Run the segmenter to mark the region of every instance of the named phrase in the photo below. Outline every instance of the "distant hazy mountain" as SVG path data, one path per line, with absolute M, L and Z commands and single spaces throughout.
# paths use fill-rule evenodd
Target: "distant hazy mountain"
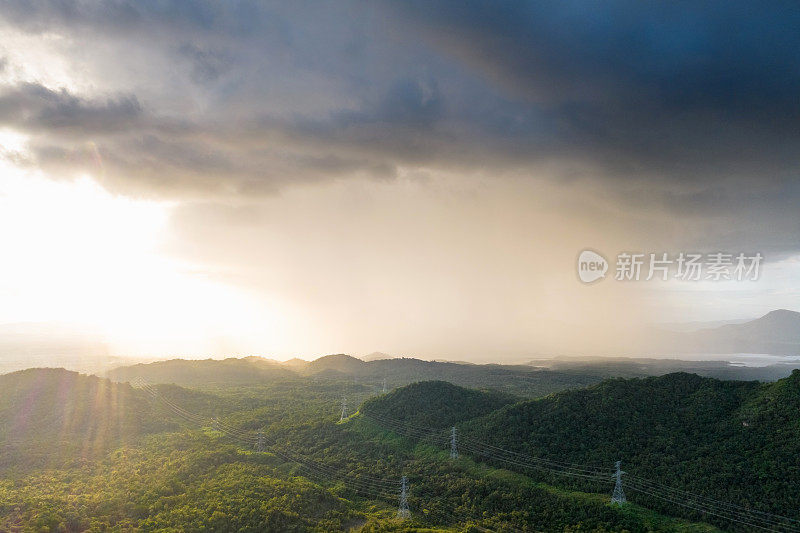
M 376 351 L 362 357 L 360 358 L 364 361 L 386 360 L 395 358 L 396 357 L 385 353 Z
M 141 378 L 150 383 L 172 383 L 184 386 L 225 385 L 237 385 L 259 383 L 278 379 L 297 378 L 297 374 L 275 361 L 258 357 L 248 357 L 246 358 L 231 358 L 220 360 L 209 359 L 203 360 L 192 360 L 176 359 L 145 364 L 139 364 L 113 369 L 106 374 L 111 380 L 123 382 Z
M 741 340 L 757 340 L 765 342 L 777 342 L 795 344 L 800 344 L 800 312 L 781 309 L 770 312 L 758 319 L 740 324 L 731 324 L 717 328 L 712 331 L 725 334 L 734 339 Z
M 782 355 L 800 355 L 800 313 L 784 309 L 771 312 L 758 319 L 738 324 L 730 324 L 715 328 L 704 329 L 690 333 L 674 334 L 666 344 L 679 352 L 710 353 L 748 353 Z

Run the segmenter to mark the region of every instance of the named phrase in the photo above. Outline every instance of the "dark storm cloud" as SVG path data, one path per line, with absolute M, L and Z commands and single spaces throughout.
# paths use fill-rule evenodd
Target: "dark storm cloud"
M 0 89 L 0 122 L 27 131 L 44 131 L 50 133 L 62 132 L 66 135 L 73 136 L 79 134 L 95 135 L 116 132 L 134 126 L 141 115 L 141 107 L 135 96 L 123 96 L 97 101 L 92 101 L 74 96 L 65 90 L 52 90 L 36 83 L 22 83 L 17 85 Z
M 501 5 L 489 2 L 446 3 L 414 2 L 401 4 L 403 17 L 441 50 L 476 69 L 510 97 L 539 106 L 552 113 L 560 126 L 552 131 L 559 144 L 591 155 L 615 171 L 666 173 L 676 178 L 701 179 L 709 174 L 749 174 L 765 164 L 764 174 L 794 178 L 793 164 L 797 163 L 800 110 L 800 10 L 789 4 L 764 6 L 732 2 L 709 4 L 620 2 L 612 3 L 562 2 L 512 2 Z
M 191 190 L 200 194 L 271 192 L 293 183 L 358 175 L 382 179 L 417 168 L 483 172 L 500 180 L 505 173 L 546 175 L 557 180 L 597 180 L 618 200 L 682 215 L 726 216 L 733 211 L 752 220 L 764 216 L 775 220 L 776 249 L 798 241 L 797 189 L 800 143 L 800 9 L 787 3 L 509 2 L 430 2 L 321 4 L 181 1 L 60 2 L 3 2 L 2 14 L 8 24 L 31 34 L 48 31 L 80 40 L 83 57 L 92 62 L 92 46 L 120 45 L 154 61 L 166 58 L 167 69 L 140 72 L 143 80 L 165 80 L 166 90 L 132 82 L 121 88 L 109 82 L 106 94 L 81 95 L 32 83 L 6 86 L 0 96 L 0 122 L 33 133 L 32 149 L 43 165 L 66 171 L 82 159 L 68 156 L 87 139 L 97 143 L 111 185 L 172 195 Z M 95 72 L 111 71 L 109 58 L 98 56 Z M 128 62 L 125 53 L 113 61 Z
M 626 2 L 503 2 L 471 1 L 455 3 L 427 2 L 407 2 L 396 5 L 418 30 L 453 54 L 480 67 L 525 97 L 560 102 L 567 100 L 623 101 L 632 97 L 678 111 L 717 108 L 732 112 L 745 111 L 753 105 L 759 110 L 796 103 L 796 90 L 800 77 L 797 55 L 800 38 L 797 31 L 800 15 L 795 3 L 772 3 L 767 8 L 746 2 L 722 2 L 697 4 L 684 2 L 658 3 Z

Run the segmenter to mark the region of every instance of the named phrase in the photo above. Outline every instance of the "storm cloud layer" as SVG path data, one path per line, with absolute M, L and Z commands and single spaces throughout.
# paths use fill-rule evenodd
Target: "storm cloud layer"
M 789 4 L 754 7 L 751 3 L 671 4 L 556 2 L 452 2 L 315 4 L 180 2 L 8 2 L 3 2 L 2 16 L 9 29 L 33 35 L 63 35 L 53 51 L 75 50 L 72 74 L 91 87 L 91 95 L 77 89 L 41 86 L 35 81 L 5 83 L 0 99 L 1 121 L 37 135 L 37 156 L 48 161 L 86 139 L 96 142 L 122 179 L 154 181 L 197 178 L 204 188 L 219 180 L 232 182 L 233 188 L 269 189 L 288 182 L 360 172 L 382 178 L 391 177 L 399 167 L 492 165 L 504 169 L 524 169 L 550 161 L 563 161 L 565 175 L 663 179 L 702 189 L 704 182 L 738 180 L 776 185 L 796 177 L 800 111 L 799 11 Z M 3 71 L 25 70 L 25 51 L 17 51 Z M 158 84 L 136 82 L 158 76 Z
M 74 87 L 42 86 L 36 79 L 5 83 L 0 98 L 0 120 L 35 135 L 37 157 L 47 164 L 80 148 L 80 141 L 95 141 L 116 179 L 146 182 L 144 186 L 171 189 L 175 180 L 188 188 L 214 189 L 221 182 L 234 190 L 270 190 L 292 182 L 358 174 L 390 179 L 401 168 L 486 166 L 501 171 L 556 167 L 561 176 L 665 180 L 678 190 L 711 191 L 721 182 L 779 187 L 796 178 L 800 111 L 799 11 L 789 4 L 754 7 L 751 3 L 671 4 L 556 2 L 442 2 L 317 4 L 313 3 L 117 2 L 5 2 L 0 12 L 9 31 L 63 38 L 49 45 L 54 54 L 72 52 Z M 3 69 L 25 78 L 25 50 L 16 50 Z
M 86 174 L 113 194 L 170 203 L 170 250 L 223 280 L 315 310 L 321 324 L 351 298 L 347 324 L 375 320 L 375 341 L 408 332 L 384 328 L 383 317 L 414 319 L 413 333 L 436 340 L 441 331 L 459 331 L 466 346 L 491 329 L 486 346 L 520 333 L 543 312 L 560 306 L 563 317 L 591 307 L 599 317 L 612 314 L 630 297 L 610 292 L 589 306 L 586 291 L 566 295 L 576 282 L 571 267 L 575 254 L 586 245 L 613 255 L 618 250 L 763 252 L 771 263 L 799 255 L 800 245 L 800 9 L 791 3 L 713 2 L 387 2 L 37 1 L 0 0 L 0 131 L 22 136 L 24 143 L 0 147 L 0 157 L 17 168 L 65 181 Z M 787 298 L 785 278 L 775 290 Z

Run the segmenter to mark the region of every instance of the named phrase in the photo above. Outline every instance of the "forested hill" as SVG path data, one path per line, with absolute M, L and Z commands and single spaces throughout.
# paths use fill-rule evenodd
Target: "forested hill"
M 30 369 L 0 376 L 0 445 L 4 451 L 1 455 L 0 470 L 11 467 L 20 468 L 54 462 L 67 457 L 88 459 L 100 455 L 110 447 L 126 442 L 145 429 L 149 407 L 142 395 L 126 384 L 113 383 L 107 380 L 60 369 Z
M 584 481 L 552 474 L 552 465 L 541 471 L 524 466 L 526 456 L 562 465 L 567 463 L 593 471 L 613 471 L 615 461 L 621 461 L 630 483 L 629 499 L 653 510 L 699 520 L 713 518 L 646 494 L 656 485 L 685 492 L 658 492 L 663 496 L 698 506 L 692 498 L 700 497 L 800 519 L 800 369 L 789 377 L 773 383 L 723 381 L 680 372 L 652 378 L 612 379 L 586 389 L 563 392 L 539 399 L 507 404 L 483 416 L 472 416 L 491 404 L 484 395 L 442 383 L 417 384 L 365 403 L 361 412 L 394 431 L 404 432 L 412 438 L 428 438 L 422 428 L 441 428 L 450 423 L 456 425 L 464 454 L 556 484 L 582 488 Z
M 349 380 L 305 380 L 201 391 L 170 385 L 137 388 L 63 370 L 37 369 L 0 377 L 2 387 L 0 456 L 8 469 L 0 468 L 0 531 L 305 531 L 321 533 L 331 531 L 590 531 L 703 533 L 715 530 L 706 524 L 686 522 L 634 506 L 619 509 L 608 504 L 611 479 L 605 476 L 592 494 L 541 485 L 536 480 L 474 463 L 466 454 L 457 461 L 429 446 L 420 446 L 358 416 L 340 417 L 340 399 L 362 386 Z M 387 405 L 404 404 L 406 409 L 389 413 L 420 424 L 448 425 L 504 409 L 513 399 L 502 393 L 468 390 L 446 383 L 420 383 L 382 396 Z M 411 517 L 401 522 L 397 517 L 399 482 L 406 476 Z M 414 418 L 412 414 L 432 412 L 437 418 Z
M 800 373 L 796 369 L 790 377 L 768 384 L 716 380 L 683 373 L 671 374 L 655 378 L 610 380 L 584 390 L 563 392 L 549 397 L 508 406 L 464 425 L 461 431 L 466 436 L 538 457 L 581 464 L 611 465 L 619 459 L 628 473 L 724 501 L 783 514 L 790 512 L 795 519 L 800 519 Z
M 81 463 L 104 457 L 108 451 L 135 442 L 143 435 L 177 428 L 176 422 L 165 417 L 164 406 L 154 402 L 147 391 L 133 388 L 127 383 L 116 383 L 109 380 L 62 369 L 36 368 L 0 375 L 0 474 L 10 469 L 21 472 L 43 467 L 58 467 L 77 462 Z M 216 414 L 223 411 L 227 404 L 224 400 L 199 392 L 169 385 L 157 387 L 159 394 L 198 412 Z
M 515 397 L 506 394 L 490 391 L 481 391 L 463 388 L 443 381 L 431 381 L 417 383 L 395 390 L 385 396 L 367 400 L 359 410 L 366 415 L 378 419 L 393 419 L 407 424 L 437 428 L 449 427 L 456 423 L 486 415 L 504 406 L 515 402 Z

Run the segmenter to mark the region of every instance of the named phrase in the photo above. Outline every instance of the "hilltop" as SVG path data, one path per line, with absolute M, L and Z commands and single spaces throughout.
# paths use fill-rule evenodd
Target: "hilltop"
M 333 354 L 320 357 L 308 363 L 303 369 L 306 374 L 316 374 L 335 373 L 352 376 L 360 376 L 365 374 L 365 370 L 369 367 L 369 363 L 346 354 Z
M 368 416 L 380 418 L 386 417 L 410 424 L 437 428 L 448 427 L 460 422 L 485 415 L 501 407 L 518 401 L 515 397 L 497 392 L 473 390 L 461 387 L 442 381 L 425 381 L 397 389 L 386 395 L 366 401 L 359 410 Z

